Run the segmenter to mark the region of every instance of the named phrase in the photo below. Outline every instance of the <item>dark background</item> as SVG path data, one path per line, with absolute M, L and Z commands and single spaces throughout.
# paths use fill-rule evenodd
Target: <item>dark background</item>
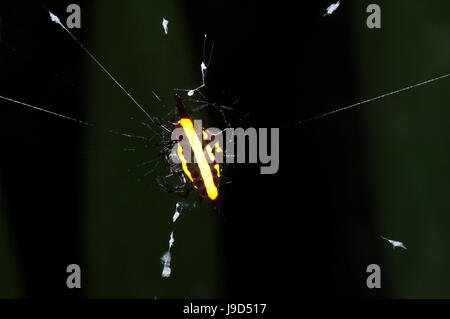
M 322 17 L 330 1 L 318 1 L 295 8 L 281 3 L 266 5 L 256 1 L 78 1 L 82 11 L 82 29 L 72 31 L 153 115 L 164 117 L 173 105 L 173 88 L 194 88 L 201 82 L 199 66 L 202 56 L 204 32 L 215 45 L 205 93 L 210 101 L 235 105 L 236 111 L 229 115 L 234 127 L 281 127 L 280 170 L 276 175 L 259 175 L 259 165 L 233 165 L 224 171 L 233 180 L 221 189 L 225 215 L 220 217 L 207 200 L 198 209 L 183 213 L 175 227 L 170 222 L 178 197 L 164 192 L 155 184 L 155 176 L 165 174 L 163 165 L 147 177 L 145 169 L 136 165 L 157 156 L 159 150 L 153 145 L 107 133 L 108 129 L 146 136 L 152 133 L 140 124 L 145 118 L 60 27 L 48 21 L 48 8 L 65 21 L 67 1 L 2 1 L 0 8 L 2 45 L 1 49 L 0 94 L 96 124 L 92 129 L 8 102 L 0 101 L 2 125 L 0 248 L 0 297 L 180 298 L 325 296 L 338 297 L 447 297 L 449 292 L 444 283 L 450 257 L 446 251 L 448 211 L 446 192 L 450 187 L 445 177 L 450 172 L 446 164 L 446 81 L 298 126 L 300 120 L 444 73 L 450 44 L 446 37 L 449 25 L 444 14 L 445 2 L 439 1 L 432 5 L 381 2 L 383 29 L 371 30 L 365 26 L 367 1 L 345 1 L 331 17 Z M 161 279 L 160 256 L 165 252 L 170 232 L 175 229 L 171 279 Z M 73 262 L 82 268 L 82 290 L 66 289 L 66 267 Z M 366 267 L 374 262 L 382 267 L 382 290 L 368 290 Z M 379 235 L 406 242 L 407 251 L 394 251 Z M 161 25 L 162 16 L 169 20 L 169 36 L 164 36 Z M 157 92 L 164 102 L 156 102 L 150 90 Z M 209 120 L 214 125 L 215 111 L 209 110 Z M 135 148 L 136 152 L 123 152 L 123 148 Z

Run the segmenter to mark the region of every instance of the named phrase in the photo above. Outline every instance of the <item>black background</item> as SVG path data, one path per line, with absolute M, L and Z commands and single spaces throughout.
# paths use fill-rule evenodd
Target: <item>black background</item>
M 227 87 L 251 115 L 240 123 L 242 127 L 281 127 L 280 170 L 276 175 L 260 175 L 257 165 L 236 166 L 230 174 L 233 184 L 224 190 L 223 247 L 225 296 L 258 298 L 291 297 L 299 294 L 309 296 L 380 296 L 365 286 L 365 267 L 379 258 L 374 245 L 374 228 L 371 218 L 371 201 L 366 186 L 365 136 L 360 123 L 363 110 L 353 111 L 298 125 L 298 121 L 352 102 L 357 93 L 351 49 L 352 39 L 346 5 L 339 9 L 340 19 L 322 17 L 327 1 L 308 2 L 296 7 L 281 2 L 264 4 L 256 1 L 229 1 L 225 9 L 208 11 L 202 1 L 186 1 L 183 6 L 190 33 L 196 34 L 205 30 L 225 43 L 215 54 L 217 77 L 213 73 L 207 86 L 210 100 L 220 100 L 222 87 Z M 41 113 L 32 119 L 21 116 L 29 109 L 6 107 L 7 102 L 2 102 L 0 135 L 2 139 L 1 180 L 26 297 L 82 297 L 83 290 L 68 290 L 60 281 L 66 276 L 65 267 L 73 260 L 81 260 L 79 187 L 81 129 Z M 20 52 L 37 52 L 34 47 L 51 47 L 51 40 L 30 35 L 26 45 L 14 52 L 4 47 L 1 51 L 2 69 L 0 86 L 8 95 L 38 105 L 56 105 L 65 100 L 64 113 L 83 118 L 82 97 L 74 92 L 71 82 L 79 83 L 82 76 L 80 52 L 71 50 L 73 44 L 67 41 L 58 45 L 64 56 L 49 49 L 17 62 Z M 21 28 L 22 19 L 35 19 L 34 24 L 45 24 L 45 9 L 64 10 L 66 4 L 53 1 L 2 1 L 0 8 L 3 25 L 26 37 L 29 30 Z M 62 74 L 70 74 L 70 80 L 44 72 L 48 65 L 58 65 Z M 51 100 L 39 100 L 40 92 L 55 91 Z M 84 10 L 88 12 L 90 3 L 78 1 Z M 15 34 L 2 34 L 3 40 L 14 39 Z M 62 158 L 57 166 L 54 161 L 48 162 L 48 158 Z M 195 47 L 201 52 L 203 43 L 199 40 Z M 47 46 L 40 41 L 50 41 Z

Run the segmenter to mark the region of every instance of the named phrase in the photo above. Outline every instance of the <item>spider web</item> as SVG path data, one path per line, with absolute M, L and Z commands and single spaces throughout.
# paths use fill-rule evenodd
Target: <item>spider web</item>
M 132 124 L 132 129 L 128 130 L 118 129 L 111 129 L 117 125 L 110 126 L 96 121 L 85 121 L 78 118 L 67 115 L 59 111 L 52 111 L 56 108 L 52 105 L 44 105 L 28 103 L 27 99 L 15 98 L 2 95 L 1 97 L 4 101 L 38 111 L 94 129 L 96 132 L 100 132 L 104 135 L 118 136 L 129 140 L 130 146 L 125 147 L 121 150 L 126 154 L 144 152 L 154 147 L 155 142 L 166 137 L 169 132 L 163 128 L 162 119 L 167 123 L 171 123 L 167 119 L 176 114 L 171 110 L 164 110 L 170 103 L 166 102 L 165 98 L 160 96 L 160 92 L 156 89 L 151 91 L 155 102 L 154 104 L 160 108 L 155 110 L 166 114 L 160 118 L 161 120 L 153 115 L 154 108 L 149 108 L 139 103 L 128 89 L 120 83 L 113 74 L 118 72 L 109 71 L 104 65 L 101 56 L 99 59 L 88 49 L 88 45 L 85 46 L 72 31 L 67 29 L 61 20 L 55 13 L 48 12 L 49 19 L 53 22 L 55 27 L 59 27 L 63 31 L 70 37 L 101 70 L 124 94 L 137 108 L 144 115 L 144 119 L 138 114 L 126 117 Z M 145 161 L 141 161 L 132 168 L 127 169 L 127 171 L 133 171 L 141 168 L 145 168 L 145 172 L 141 176 L 142 181 L 149 181 L 144 179 L 154 174 L 159 170 L 163 169 L 156 155 Z M 164 18 L 162 25 L 157 31 L 164 32 L 165 36 L 170 36 L 171 32 L 166 21 L 171 21 Z M 185 202 L 176 202 L 177 212 L 179 215 L 182 210 L 192 204 Z M 205 84 L 206 71 L 203 67 L 201 71 L 203 88 Z M 131 132 L 140 127 L 144 134 Z M 200 92 L 200 86 L 193 90 L 196 93 Z M 174 222 L 176 220 L 175 216 L 172 216 Z M 188 89 L 187 93 L 193 89 Z M 97 73 L 96 77 L 100 77 Z

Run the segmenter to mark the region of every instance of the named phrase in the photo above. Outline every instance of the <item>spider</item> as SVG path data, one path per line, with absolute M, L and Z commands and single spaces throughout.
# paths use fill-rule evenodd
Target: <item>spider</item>
M 215 140 L 215 135 L 211 134 L 208 130 L 202 129 L 202 138 L 200 139 L 194 129 L 194 125 L 187 112 L 184 104 L 179 95 L 175 94 L 175 99 L 180 119 L 173 126 L 174 129 L 182 129 L 183 134 L 176 137 L 177 139 L 161 143 L 162 148 L 161 155 L 164 159 L 167 167 L 170 173 L 156 178 L 157 182 L 163 190 L 169 193 L 185 191 L 184 197 L 188 197 L 192 188 L 196 189 L 199 196 L 200 201 L 207 197 L 214 201 L 217 209 L 222 215 L 222 209 L 219 197 L 218 189 L 220 181 L 220 165 L 216 160 L 216 156 L 223 152 L 218 142 L 214 143 L 214 148 L 209 144 Z M 174 177 L 178 177 L 179 184 L 174 186 L 168 186 L 166 181 Z M 195 161 L 187 161 L 186 156 L 186 152 L 191 152 L 192 149 Z M 176 154 L 174 154 L 174 147 L 176 144 Z M 181 142 L 186 138 L 185 144 Z

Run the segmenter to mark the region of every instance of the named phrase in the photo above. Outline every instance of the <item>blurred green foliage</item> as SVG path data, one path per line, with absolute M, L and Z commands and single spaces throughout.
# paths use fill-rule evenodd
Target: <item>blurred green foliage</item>
M 389 244 L 380 240 L 381 251 L 384 252 L 383 283 L 388 295 L 399 298 L 450 298 L 450 231 L 450 150 L 449 146 L 450 134 L 450 92 L 447 88 L 450 80 L 446 79 L 372 103 L 365 108 L 369 158 L 371 167 L 371 176 L 370 180 L 376 225 L 381 235 L 404 242 L 408 251 L 393 251 Z M 354 55 L 358 72 L 357 76 L 363 98 L 372 97 L 450 72 L 449 52 L 450 48 L 450 21 L 448 17 L 450 6 L 449 1 L 377 1 L 381 8 L 382 27 L 378 30 L 370 30 L 365 25 L 365 9 L 371 1 L 354 2 L 353 8 L 355 37 Z

